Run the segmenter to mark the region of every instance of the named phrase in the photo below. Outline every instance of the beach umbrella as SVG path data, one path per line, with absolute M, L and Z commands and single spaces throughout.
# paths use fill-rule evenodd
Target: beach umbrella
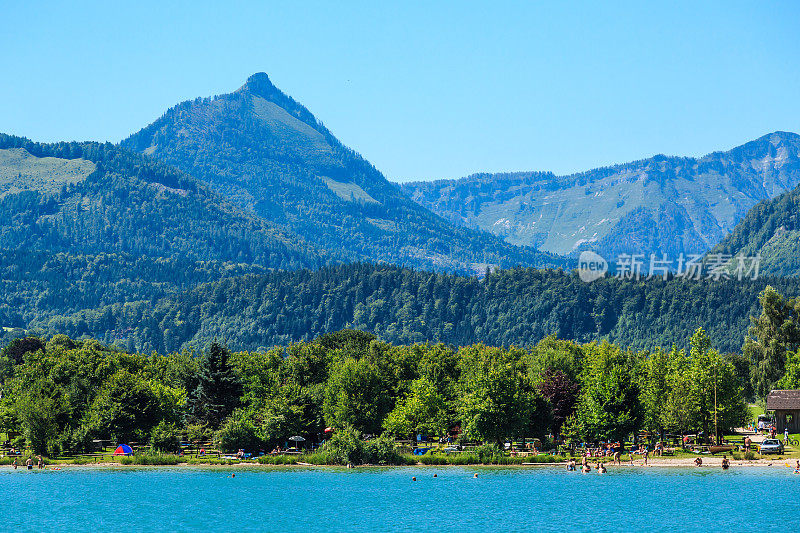
M 120 444 L 113 453 L 114 456 L 123 455 L 133 455 L 133 451 L 131 447 L 129 445 L 125 444 Z
M 290 436 L 288 440 L 296 442 L 302 442 L 307 440 L 300 436 Z

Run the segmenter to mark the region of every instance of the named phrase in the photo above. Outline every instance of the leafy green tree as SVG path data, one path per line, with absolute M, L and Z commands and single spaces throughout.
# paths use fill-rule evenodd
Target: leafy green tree
M 44 455 L 55 455 L 60 451 L 59 440 L 59 415 L 63 408 L 59 401 L 53 398 L 41 396 L 26 396 L 16 404 L 16 416 L 21 426 L 22 432 L 34 453 Z
M 549 335 L 532 348 L 528 357 L 528 364 L 534 375 L 534 380 L 538 381 L 547 372 L 559 372 L 572 382 L 578 381 L 582 368 L 584 355 L 581 347 L 573 341 L 559 340 L 553 335 Z
M 327 424 L 338 429 L 349 426 L 365 433 L 378 434 L 384 417 L 393 407 L 386 383 L 381 379 L 380 370 L 367 359 L 358 360 L 348 357 L 333 363 L 325 389 L 323 408 L 324 416 Z
M 224 422 L 220 428 L 215 434 L 214 441 L 216 446 L 221 450 L 227 452 L 231 452 L 243 449 L 251 453 L 256 451 L 264 445 L 263 440 L 257 428 L 249 418 L 243 413 L 235 410 Z
M 639 375 L 641 404 L 643 409 L 643 428 L 661 435 L 665 429 L 664 409 L 668 402 L 670 391 L 669 375 L 674 361 L 685 356 L 678 351 L 677 347 L 673 346 L 670 352 L 659 350 L 645 356 L 640 366 L 641 371 Z
M 720 430 L 727 431 L 744 424 L 749 415 L 746 403 L 742 394 L 742 389 L 739 385 L 734 366 L 715 350 L 711 348 L 711 342 L 704 330 L 700 327 L 692 337 L 691 342 L 689 374 L 692 382 L 692 393 L 687 399 L 692 405 L 698 418 L 696 422 L 706 435 L 710 435 L 709 430 L 718 426 Z
M 38 337 L 29 336 L 22 338 L 13 340 L 0 351 L 0 357 L 7 358 L 14 364 L 18 364 L 22 362 L 25 354 L 34 352 L 45 349 L 45 343 Z
M 460 376 L 458 387 L 457 409 L 461 422 L 462 431 L 466 437 L 492 441 L 502 445 L 503 438 L 542 435 L 549 425 L 549 409 L 546 403 L 536 392 L 528 377 L 527 368 L 520 362 L 523 351 L 516 349 L 506 350 L 499 348 L 490 348 L 480 344 L 464 348 L 459 351 L 460 361 Z
M 162 417 L 161 403 L 148 382 L 125 370 L 119 370 L 106 381 L 94 399 L 86 415 L 84 424 L 92 435 L 98 438 L 110 438 L 119 442 L 136 441 L 145 441 L 149 439 L 152 428 L 157 425 Z
M 639 396 L 639 387 L 625 353 L 618 348 L 604 341 L 598 344 L 594 343 L 584 346 L 585 360 L 582 375 L 581 394 L 575 414 L 567 421 L 565 433 L 573 438 L 580 437 L 590 441 L 624 441 L 628 435 L 637 430 L 641 425 L 642 411 Z
M 175 424 L 162 420 L 151 430 L 150 441 L 153 449 L 160 452 L 171 453 L 176 453 L 180 451 L 180 442 L 179 431 Z
M 225 418 L 239 405 L 242 392 L 242 386 L 236 373 L 230 362 L 230 351 L 215 340 L 210 345 L 200 360 L 197 378 L 197 386 L 191 393 L 188 401 L 191 417 L 195 421 L 208 424 L 212 427 L 218 427 Z
M 383 425 L 388 433 L 407 438 L 417 434 L 422 434 L 438 436 L 445 435 L 449 426 L 447 405 L 445 399 L 432 382 L 424 376 L 412 382 L 410 395 L 398 402 L 385 419 Z
M 777 389 L 800 389 L 800 349 L 798 351 L 789 355 L 786 365 L 786 372 L 776 385 Z
M 772 286 L 767 286 L 758 297 L 763 311 L 757 319 L 753 318 L 742 350 L 744 355 L 749 358 L 751 363 L 753 388 L 760 397 L 765 397 L 785 372 L 787 353 L 800 350 L 800 301 L 793 299 L 785 299 Z

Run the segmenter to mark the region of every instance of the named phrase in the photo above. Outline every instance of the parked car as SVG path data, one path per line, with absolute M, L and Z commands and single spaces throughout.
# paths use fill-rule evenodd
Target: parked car
M 784 454 L 784 449 L 783 444 L 777 439 L 764 439 L 761 444 L 759 450 L 762 455 L 767 454 Z

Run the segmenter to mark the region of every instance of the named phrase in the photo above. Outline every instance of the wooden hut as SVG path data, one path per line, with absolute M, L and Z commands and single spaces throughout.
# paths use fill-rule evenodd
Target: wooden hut
M 776 429 L 778 434 L 782 434 L 787 427 L 790 434 L 795 434 L 800 433 L 800 390 L 772 390 L 767 397 L 766 402 L 766 409 L 774 412 Z

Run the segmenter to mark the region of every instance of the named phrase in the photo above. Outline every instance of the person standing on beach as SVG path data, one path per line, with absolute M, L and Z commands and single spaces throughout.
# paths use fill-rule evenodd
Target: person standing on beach
M 744 440 L 744 444 L 745 452 L 749 452 L 752 443 L 751 439 L 748 434 L 748 436 L 746 436 Z
M 789 442 L 789 431 L 787 426 L 784 431 L 784 445 L 787 446 L 788 446 Z

